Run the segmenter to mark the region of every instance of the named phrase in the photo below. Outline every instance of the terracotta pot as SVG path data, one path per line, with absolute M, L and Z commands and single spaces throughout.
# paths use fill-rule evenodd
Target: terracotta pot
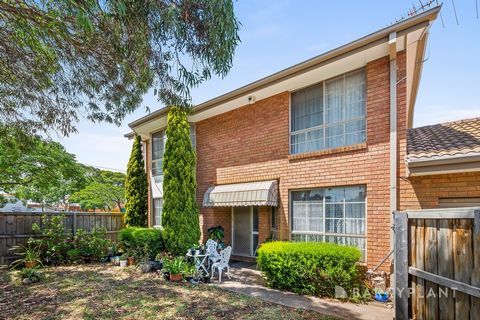
M 38 264 L 38 262 L 36 261 L 25 261 L 25 268 L 30 268 L 28 269 L 36 267 Z
M 127 261 L 128 266 L 136 265 L 135 264 L 135 258 L 133 257 L 129 257 L 128 256 Z
M 182 280 L 182 275 L 180 274 L 170 274 L 170 281 L 174 282 L 178 282 Z

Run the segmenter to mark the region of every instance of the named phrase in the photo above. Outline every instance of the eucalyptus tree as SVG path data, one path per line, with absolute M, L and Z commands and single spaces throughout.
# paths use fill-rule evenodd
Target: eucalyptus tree
M 76 131 L 76 123 L 82 116 L 91 120 L 120 124 L 125 116 L 139 107 L 145 94 L 152 89 L 159 100 L 166 105 L 175 105 L 188 109 L 190 105 L 190 89 L 215 75 L 224 77 L 231 67 L 235 48 L 239 42 L 238 32 L 239 23 L 234 14 L 233 0 L 86 0 L 82 1 L 60 0 L 1 0 L 0 5 L 0 98 L 0 124 L 14 124 L 32 132 L 45 132 L 55 130 L 65 135 Z

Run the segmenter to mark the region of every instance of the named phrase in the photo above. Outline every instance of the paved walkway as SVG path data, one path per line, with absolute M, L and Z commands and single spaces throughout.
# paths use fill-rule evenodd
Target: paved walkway
M 222 275 L 222 283 L 219 284 L 216 275 L 213 280 L 213 284 L 227 290 L 259 298 L 263 300 L 290 307 L 299 308 L 316 311 L 323 315 L 326 315 L 342 319 L 362 319 L 366 320 L 387 319 L 393 319 L 393 310 L 384 304 L 373 302 L 366 304 L 356 304 L 343 302 L 333 299 L 322 299 L 311 296 L 305 296 L 269 288 L 265 287 L 261 273 L 254 264 L 242 262 L 230 262 L 232 279 L 229 280 L 226 275 Z

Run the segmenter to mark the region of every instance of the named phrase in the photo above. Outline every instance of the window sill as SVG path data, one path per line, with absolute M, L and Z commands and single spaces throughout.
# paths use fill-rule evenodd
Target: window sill
M 322 150 L 303 153 L 296 154 L 292 154 L 288 155 L 288 160 L 294 160 L 312 157 L 314 157 L 339 153 L 358 150 L 365 149 L 367 148 L 367 143 L 361 143 L 359 144 L 345 146 L 329 149 Z

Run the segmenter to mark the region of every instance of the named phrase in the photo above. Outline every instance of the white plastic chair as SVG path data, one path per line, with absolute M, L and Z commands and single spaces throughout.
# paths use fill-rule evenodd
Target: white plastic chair
M 211 264 L 214 263 L 220 259 L 220 256 L 217 251 L 217 242 L 211 239 L 208 239 L 206 243 L 206 254 Z
M 229 266 L 229 261 L 231 254 L 232 250 L 232 246 L 229 246 L 222 251 L 221 251 L 220 255 L 220 259 L 212 265 L 212 278 L 215 272 L 215 269 L 217 269 L 219 274 L 219 282 L 221 282 L 222 273 L 223 269 L 226 269 L 228 278 L 230 279 Z

